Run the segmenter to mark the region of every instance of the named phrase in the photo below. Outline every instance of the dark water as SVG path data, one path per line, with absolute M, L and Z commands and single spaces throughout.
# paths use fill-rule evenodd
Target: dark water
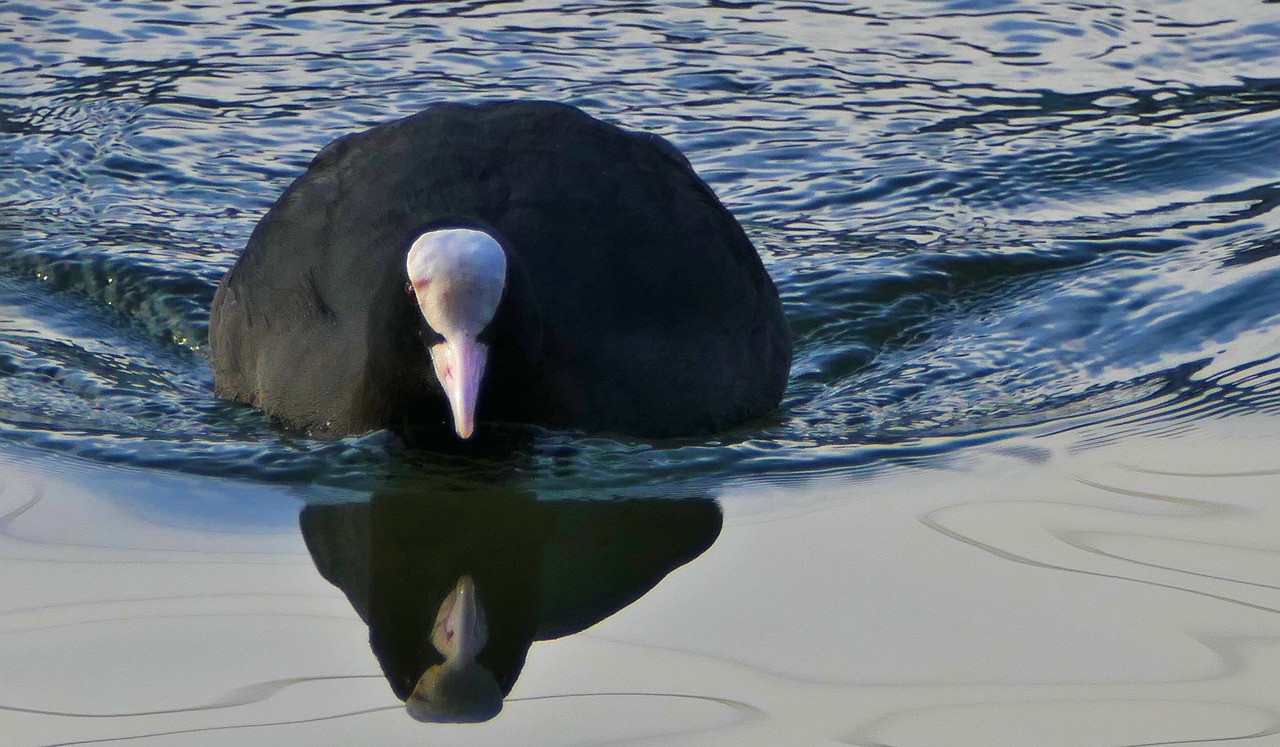
M 713 493 L 727 485 L 786 486 L 820 476 L 850 479 L 886 464 L 935 461 L 990 442 L 1088 429 L 1082 447 L 1177 431 L 1233 414 L 1280 414 L 1280 4 L 1272 2 L 888 2 L 853 8 L 843 3 L 603 3 L 473 2 L 120 3 L 41 0 L 0 7 L 0 445 L 171 474 L 241 478 L 283 487 L 364 488 L 388 472 L 405 479 L 496 481 L 538 498 Z M 459 455 L 409 453 L 386 433 L 328 442 L 281 430 L 253 411 L 212 398 L 205 323 L 214 287 L 276 196 L 330 139 L 443 101 L 536 97 L 566 102 L 629 128 L 657 131 L 679 146 L 744 225 L 780 289 L 796 342 L 792 378 L 780 413 L 713 439 L 651 442 L 541 431 L 510 460 L 499 445 Z M 194 518 L 246 505 L 156 494 L 148 510 Z
M 890 3 L 855 11 L 838 4 L 582 5 L 561 9 L 532 3 L 167 5 L 44 2 L 7 5 L 2 18 L 0 292 L 6 311 L 0 338 L 0 438 L 109 461 L 270 480 L 351 483 L 398 451 L 383 437 L 321 443 L 279 432 L 257 415 L 213 400 L 205 355 L 206 305 L 255 222 L 320 146 L 345 132 L 408 114 L 434 101 L 528 96 L 567 101 L 614 122 L 662 133 L 680 146 L 745 225 L 781 289 L 797 343 L 794 371 L 781 416 L 704 443 L 626 443 L 544 434 L 520 469 L 536 481 L 567 471 L 572 483 L 829 472 L 1007 433 L 1111 418 L 1156 420 L 1242 408 L 1275 408 L 1276 361 L 1273 330 L 1280 313 L 1280 77 L 1280 9 L 1273 4 L 1164 3 L 1141 9 L 1077 3 Z

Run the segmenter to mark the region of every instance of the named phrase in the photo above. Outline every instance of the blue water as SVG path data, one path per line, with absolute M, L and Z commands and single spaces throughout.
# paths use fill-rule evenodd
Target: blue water
M 0 733 L 29 745 L 116 742 L 227 744 L 613 743 L 630 738 L 706 744 L 1156 744 L 1272 736 L 1280 722 L 1257 694 L 1275 691 L 1276 418 L 1280 400 L 1280 3 L 1250 0 L 1060 1 L 713 2 L 181 2 L 0 1 L 0 557 Z M 212 397 L 206 313 L 216 285 L 274 199 L 330 140 L 446 100 L 552 99 L 675 142 L 743 224 L 779 287 L 796 343 L 791 381 L 778 413 L 711 438 L 656 441 L 534 429 L 485 433 L 453 454 L 409 450 L 388 432 L 328 441 L 281 429 L 256 411 Z M 521 634 L 505 713 L 482 727 L 421 725 L 408 718 L 392 687 L 382 632 L 420 644 L 460 575 L 473 575 L 495 636 Z
M 853 10 L 843 3 L 540 3 L 536 2 L 169 4 L 43 1 L 0 8 L 0 442 L 141 467 L 278 482 L 357 486 L 387 469 L 494 473 L 540 495 L 615 493 L 850 474 L 882 463 L 950 453 L 993 439 L 1103 424 L 1117 435 L 1177 429 L 1179 423 L 1236 412 L 1280 409 L 1280 4 L 1165 1 L 1146 5 L 1062 2 L 887 2 Z M 281 430 L 254 411 L 213 399 L 206 354 L 206 316 L 214 288 L 264 211 L 320 147 L 341 134 L 415 112 L 434 101 L 536 97 L 567 102 L 626 127 L 656 131 L 677 144 L 745 226 L 777 283 L 795 336 L 795 364 L 783 407 L 776 416 L 708 440 L 652 442 L 542 431 L 512 460 L 494 450 L 456 455 L 412 454 L 386 433 L 326 442 Z

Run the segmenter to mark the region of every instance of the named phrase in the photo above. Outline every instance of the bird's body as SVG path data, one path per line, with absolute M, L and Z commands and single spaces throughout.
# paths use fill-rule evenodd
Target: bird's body
M 210 345 L 218 395 L 254 404 L 287 425 L 334 435 L 448 422 L 451 408 L 428 349 L 443 337 L 424 320 L 431 304 L 404 291 L 408 280 L 420 291 L 427 284 L 405 265 L 410 246 L 431 230 L 465 228 L 487 232 L 506 254 L 501 300 L 479 337 L 489 351 L 478 396 L 477 422 L 507 421 L 658 436 L 707 432 L 745 421 L 778 406 L 790 367 L 790 341 L 776 290 L 741 227 L 675 148 L 656 136 L 627 132 L 563 105 L 529 101 L 473 105 L 441 104 L 419 114 L 341 138 L 323 149 L 256 227 L 242 255 L 218 287 L 210 318 Z

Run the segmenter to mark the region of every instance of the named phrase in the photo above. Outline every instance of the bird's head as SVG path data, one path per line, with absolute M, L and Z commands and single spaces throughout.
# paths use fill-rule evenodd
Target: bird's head
M 487 232 L 471 228 L 444 228 L 425 232 L 412 243 L 406 261 L 408 280 L 407 291 L 416 303 L 434 336 L 430 343 L 429 351 L 436 377 L 449 401 L 455 429 L 459 437 L 467 440 L 474 432 L 479 394 L 489 353 L 486 331 L 495 316 L 506 287 L 507 259 L 501 244 Z

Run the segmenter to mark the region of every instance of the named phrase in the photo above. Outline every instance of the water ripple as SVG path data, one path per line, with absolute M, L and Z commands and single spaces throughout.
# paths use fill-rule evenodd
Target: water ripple
M 408 456 L 385 435 L 328 443 L 281 432 L 254 413 L 212 400 L 203 352 L 211 291 L 261 214 L 322 145 L 337 136 L 449 99 L 540 97 L 570 102 L 627 126 L 658 131 L 678 144 L 744 223 L 781 288 L 797 342 L 795 368 L 782 414 L 711 441 L 639 443 L 530 431 L 532 445 L 508 471 L 545 481 L 623 486 L 632 482 L 826 473 L 1026 432 L 1113 419 L 1115 434 L 1172 427 L 1169 422 L 1248 410 L 1274 411 L 1280 163 L 1279 7 L 1262 4 L 1241 19 L 1188 0 L 1142 9 L 1107 2 L 887 3 L 861 9 L 835 2 L 663 4 L 515 1 L 320 3 L 234 8 L 59 1 L 10 7 L 0 64 L 0 299 L 10 316 L 0 328 L 0 438 L 112 462 L 277 480 L 348 484 L 392 461 L 465 471 L 449 456 Z

